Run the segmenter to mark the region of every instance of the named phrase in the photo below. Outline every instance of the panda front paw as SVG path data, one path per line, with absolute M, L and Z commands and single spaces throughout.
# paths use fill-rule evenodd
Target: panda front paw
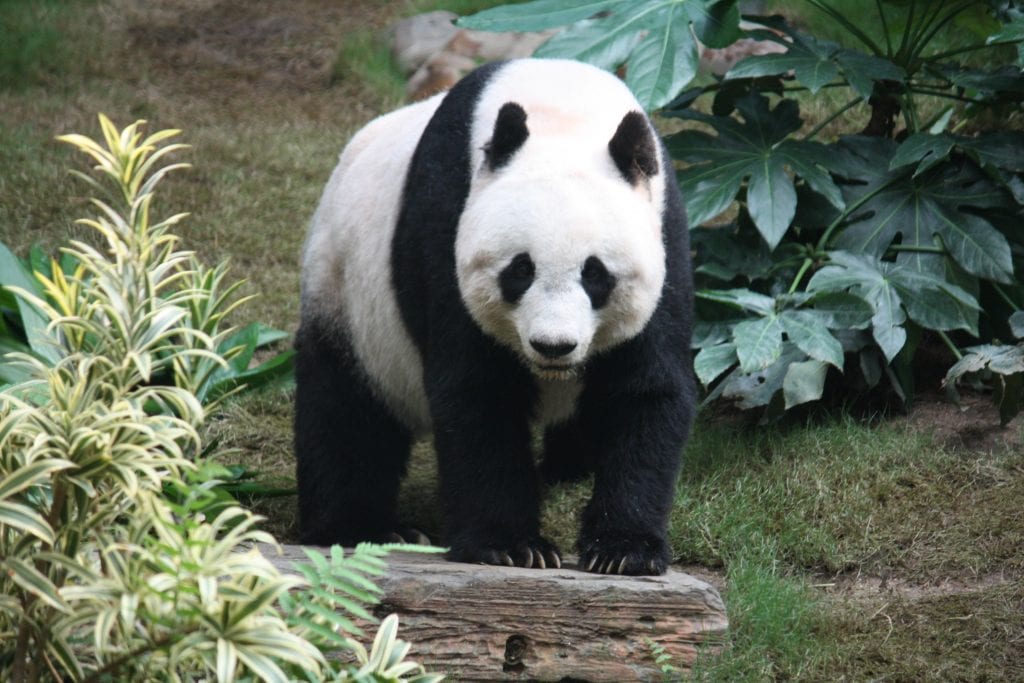
M 521 567 L 526 568 L 561 568 L 561 558 L 557 547 L 545 539 L 537 536 L 506 547 L 490 545 L 454 545 L 448 555 L 449 560 L 460 562 Z
M 666 572 L 670 559 L 670 553 L 668 545 L 664 539 L 647 536 L 636 538 L 606 536 L 580 541 L 579 569 L 592 573 L 630 575 L 660 575 Z

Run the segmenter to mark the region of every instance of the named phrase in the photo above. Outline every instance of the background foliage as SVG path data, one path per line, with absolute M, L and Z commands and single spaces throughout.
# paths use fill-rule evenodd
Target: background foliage
M 460 21 L 469 28 L 531 30 L 568 25 L 538 51 L 538 56 L 575 57 L 612 70 L 624 67 L 627 80 L 645 108 L 688 125 L 666 136 L 691 221 L 697 288 L 696 370 L 711 399 L 729 399 L 744 408 L 763 408 L 767 417 L 823 397 L 828 378 L 844 373 L 847 387 L 889 388 L 906 403 L 914 396 L 917 351 L 938 346 L 948 365 L 962 357 L 965 345 L 1012 339 L 1007 321 L 1024 303 L 1018 272 L 1024 247 L 1019 229 L 1024 212 L 1024 133 L 1004 129 L 1020 122 L 1024 85 L 1020 50 L 1024 15 L 1015 2 L 878 0 L 871 15 L 854 18 L 828 2 L 807 1 L 829 17 L 844 44 L 805 34 L 779 17 L 752 17 L 741 27 L 737 3 L 730 0 L 660 0 L 563 3 L 537 0 L 485 11 Z M 700 46 L 722 47 L 741 37 L 778 42 L 786 52 L 743 58 L 723 77 L 684 91 L 695 75 Z M 807 96 L 828 91 L 832 109 L 809 131 L 800 112 Z M 950 49 L 947 33 L 954 28 L 967 38 Z M 868 125 L 855 125 L 861 109 L 868 111 Z M 1003 403 L 1008 418 L 1019 402 Z M 839 131 L 825 139 L 825 128 Z

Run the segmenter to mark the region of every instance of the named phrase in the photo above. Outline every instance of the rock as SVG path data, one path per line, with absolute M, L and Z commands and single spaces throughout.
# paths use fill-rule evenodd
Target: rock
M 588 574 L 569 567 L 575 560 L 566 557 L 566 568 L 540 570 L 453 563 L 436 556 L 395 553 L 388 557 L 389 573 L 375 582 L 385 591 L 375 617 L 398 613 L 400 621 L 399 637 L 413 645 L 409 656 L 432 670 L 454 674 L 457 680 L 514 680 L 659 681 L 665 678 L 654 655 L 653 645 L 663 648 L 683 679 L 703 646 L 713 653 L 722 645 L 728 624 L 724 605 L 715 587 L 675 569 L 660 577 L 629 577 Z M 286 572 L 293 560 L 306 561 L 299 546 L 285 546 L 283 558 L 264 553 Z
M 443 49 L 451 39 L 457 30 L 453 23 L 458 15 L 447 11 L 439 10 L 410 17 L 397 22 L 391 27 L 392 53 L 397 63 L 406 74 L 413 73 L 433 55 Z
M 480 31 L 456 30 L 444 47 L 426 60 L 410 78 L 407 84 L 407 94 L 410 100 L 420 100 L 449 88 L 470 71 L 482 62 L 529 57 L 554 31 L 531 33 L 508 32 L 498 33 Z

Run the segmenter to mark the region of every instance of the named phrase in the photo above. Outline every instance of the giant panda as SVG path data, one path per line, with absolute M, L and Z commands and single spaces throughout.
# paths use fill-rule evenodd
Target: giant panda
M 621 80 L 597 68 L 568 60 L 523 59 L 481 66 L 445 93 L 382 116 L 360 129 L 344 150 L 315 211 L 303 253 L 300 329 L 297 333 L 295 436 L 301 541 L 322 544 L 409 538 L 396 513 L 397 492 L 414 439 L 433 433 L 450 560 L 544 568 L 561 566 L 561 552 L 539 533 L 540 500 L 544 483 L 594 475 L 593 494 L 583 513 L 578 539 L 579 567 L 589 572 L 635 574 L 663 574 L 671 558 L 665 531 L 681 457 L 696 402 L 690 351 L 692 288 L 687 228 L 673 168 L 642 108 Z M 533 428 L 545 429 L 539 468 L 531 448 Z

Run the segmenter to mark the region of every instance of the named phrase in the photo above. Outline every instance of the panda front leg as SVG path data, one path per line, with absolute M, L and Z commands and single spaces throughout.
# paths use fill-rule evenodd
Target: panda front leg
M 301 542 L 326 546 L 335 543 L 353 545 L 362 541 L 384 542 L 398 540 L 425 542 L 425 537 L 410 530 L 400 530 L 396 520 L 397 493 L 410 453 L 411 435 L 392 415 L 371 389 L 348 344 L 337 337 L 334 327 L 306 314 L 296 337 L 296 393 L 295 444 Z
M 451 366 L 428 373 L 427 389 L 431 402 L 435 444 L 439 467 L 441 496 L 446 519 L 446 543 L 450 548 L 448 556 L 452 561 L 539 568 L 561 567 L 560 553 L 552 543 L 540 535 L 540 484 L 532 456 L 529 423 L 528 391 L 522 384 L 486 375 L 487 363 L 460 370 Z
M 619 406 L 618 410 L 597 410 L 597 420 L 591 423 L 598 447 L 593 496 L 584 512 L 578 541 L 579 567 L 589 572 L 632 575 L 659 575 L 665 572 L 671 560 L 671 551 L 667 539 L 667 529 L 681 458 L 681 452 L 687 436 L 692 415 L 692 401 L 686 401 L 681 393 L 676 396 L 632 396 L 624 402 L 608 401 Z

